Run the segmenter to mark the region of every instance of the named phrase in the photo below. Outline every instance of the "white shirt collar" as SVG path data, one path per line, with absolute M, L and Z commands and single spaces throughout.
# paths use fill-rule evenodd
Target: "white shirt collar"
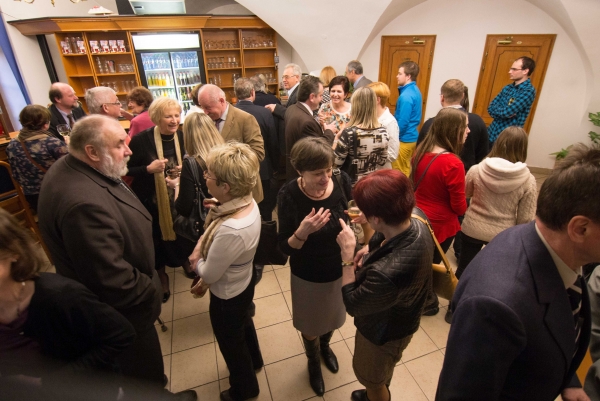
M 301 104 L 308 110 L 311 115 L 313 115 L 313 111 L 307 104 L 303 102 L 298 102 Z
M 578 276 L 582 274 L 582 269 L 583 268 L 579 267 L 577 272 L 573 271 L 556 253 L 550 246 L 538 228 L 537 224 L 535 224 L 535 228 L 538 235 L 550 254 L 553 261 L 556 266 L 559 273 L 565 286 L 565 289 L 570 287 L 577 280 Z
M 295 90 L 299 85 L 299 82 L 291 88 L 289 88 L 291 89 L 286 92 L 288 92 L 288 96 L 290 96 Z

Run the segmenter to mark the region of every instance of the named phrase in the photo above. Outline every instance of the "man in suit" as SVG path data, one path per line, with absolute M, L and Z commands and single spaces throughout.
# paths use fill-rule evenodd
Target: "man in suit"
M 478 254 L 462 275 L 452 301 L 454 314 L 435 400 L 554 400 L 560 394 L 565 401 L 588 400 L 575 373 L 586 352 L 590 337 L 590 304 L 584 280 L 581 276 L 581 265 L 600 260 L 600 165 L 600 150 L 579 144 L 575 146 L 544 182 L 539 194 L 536 221 L 508 229 L 497 236 Z
M 112 118 L 118 120 L 121 115 L 122 110 L 121 109 L 122 106 L 117 96 L 115 91 L 111 88 L 101 86 L 99 87 L 95 87 L 90 89 L 86 92 L 85 99 L 90 114 L 95 114 L 104 115 Z
M 258 123 L 264 143 L 265 157 L 260 164 L 260 174 L 264 197 L 263 201 L 259 204 L 259 208 L 261 216 L 264 221 L 268 221 L 272 220 L 272 213 L 275 207 L 277 194 L 275 185 L 271 186 L 271 181 L 278 167 L 278 159 L 279 153 L 277 137 L 274 119 L 272 114 L 265 108 L 254 104 L 255 94 L 254 85 L 249 78 L 240 78 L 235 82 L 234 87 L 235 92 L 238 99 L 237 108 L 246 112 L 254 117 Z
M 52 84 L 49 91 L 49 97 L 52 104 L 49 108 L 51 116 L 49 131 L 56 137 L 64 142 L 64 138 L 57 130 L 56 125 L 65 124 L 72 128 L 75 122 L 86 115 L 81 106 L 73 88 L 65 83 L 57 82 Z
M 352 83 L 354 90 L 366 86 L 373 82 L 369 79 L 363 75 L 363 67 L 361 63 L 357 60 L 353 60 L 347 64 L 345 73 L 350 82 Z
M 269 104 L 264 107 L 268 108 L 277 118 L 284 119 L 287 108 L 291 106 L 297 102 L 298 89 L 300 80 L 302 76 L 302 72 L 300 66 L 292 63 L 285 66 L 282 78 L 282 83 L 288 94 L 288 100 L 286 106 L 279 104 Z
M 486 157 L 489 152 L 489 142 L 486 125 L 482 118 L 478 115 L 473 113 L 469 113 L 461 104 L 466 94 L 467 88 L 462 81 L 456 79 L 452 79 L 445 82 L 441 88 L 440 101 L 443 108 L 449 107 L 458 109 L 468 113 L 468 126 L 470 131 L 463 145 L 460 156 L 465 168 L 465 174 L 474 165 L 479 163 Z M 422 142 L 430 128 L 435 116 L 425 122 L 420 130 L 417 142 L 417 146 Z
M 120 178 L 127 170 L 127 160 L 132 153 L 125 143 L 127 135 L 118 122 L 105 116 L 89 116 L 77 123 L 72 130 L 70 144 L 70 154 L 60 159 L 45 175 L 40 195 L 39 226 L 44 240 L 49 248 L 58 274 L 79 281 L 97 295 L 101 301 L 109 304 L 129 320 L 136 332 L 135 343 L 119 357 L 119 365 L 125 376 L 146 382 L 157 391 L 162 392 L 164 373 L 163 360 L 159 341 L 154 324 L 161 311 L 161 284 L 154 270 L 154 257 L 150 214 L 130 189 Z M 195 399 L 195 394 L 180 393 L 182 399 Z
M 198 102 L 206 114 L 214 121 L 217 128 L 226 142 L 232 140 L 247 144 L 253 149 L 260 162 L 265 158 L 265 148 L 259 125 L 254 117 L 246 112 L 231 106 L 227 101 L 225 94 L 218 86 L 208 84 L 202 86 L 198 93 Z M 253 191 L 254 200 L 259 204 L 263 199 L 263 188 L 259 180 Z
M 298 177 L 298 173 L 293 167 L 290 161 L 290 155 L 293 145 L 299 140 L 305 137 L 313 136 L 318 137 L 325 137 L 332 145 L 336 133 L 328 129 L 324 131 L 322 127 L 313 116 L 313 111 L 317 110 L 321 101 L 323 92 L 323 86 L 318 77 L 310 76 L 305 76 L 299 84 L 298 95 L 298 102 L 287 109 L 285 117 L 286 155 L 286 180 L 288 181 Z

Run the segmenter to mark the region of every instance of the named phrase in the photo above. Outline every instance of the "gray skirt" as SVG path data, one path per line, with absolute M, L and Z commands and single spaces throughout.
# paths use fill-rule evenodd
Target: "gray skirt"
M 291 273 L 291 291 L 292 301 L 293 323 L 294 327 L 302 333 L 308 336 L 319 336 L 339 328 L 345 323 L 346 317 L 346 312 L 342 297 L 342 278 L 332 282 L 318 283 L 306 281 Z

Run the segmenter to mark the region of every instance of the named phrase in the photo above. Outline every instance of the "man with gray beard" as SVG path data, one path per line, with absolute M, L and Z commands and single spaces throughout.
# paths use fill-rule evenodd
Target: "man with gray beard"
M 163 391 L 164 369 L 160 345 L 154 324 L 160 313 L 162 288 L 154 268 L 154 258 L 151 216 L 136 196 L 120 177 L 126 173 L 127 160 L 132 153 L 126 143 L 127 134 L 116 120 L 102 115 L 91 115 L 80 120 L 74 125 L 69 146 L 70 153 L 55 163 L 44 177 L 39 199 L 39 225 L 44 240 L 49 248 L 58 274 L 81 282 L 104 302 L 112 306 L 131 322 L 137 334 L 134 344 L 121 355 L 118 360 L 122 373 L 129 378 L 146 384 L 142 387 Z M 176 399 L 196 400 L 194 391 L 178 393 Z

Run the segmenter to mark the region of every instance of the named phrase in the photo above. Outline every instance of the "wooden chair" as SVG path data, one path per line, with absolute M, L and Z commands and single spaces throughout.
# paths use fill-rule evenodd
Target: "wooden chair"
M 6 210 L 14 216 L 23 226 L 32 230 L 47 256 L 52 265 L 52 261 L 50 253 L 42 238 L 40 231 L 30 210 L 29 205 L 21 188 L 18 182 L 14 179 L 10 165 L 8 163 L 0 161 L 0 168 L 4 168 L 8 171 L 15 189 L 10 190 L 6 192 L 0 193 L 0 207 Z

